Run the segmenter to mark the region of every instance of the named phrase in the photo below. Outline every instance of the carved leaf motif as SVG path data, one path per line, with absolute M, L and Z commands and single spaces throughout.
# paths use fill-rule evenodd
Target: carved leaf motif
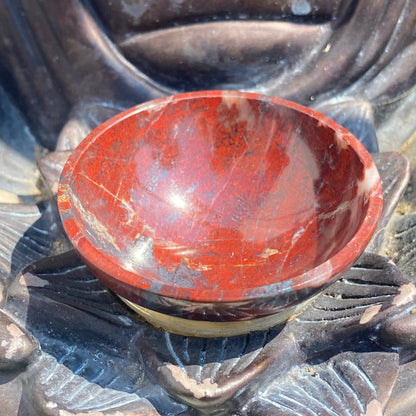
M 25 391 L 38 414 L 44 416 L 78 416 L 92 414 L 103 416 L 116 416 L 120 415 L 131 416 L 158 416 L 159 414 L 149 401 L 137 395 L 101 387 L 88 381 L 80 376 L 73 374 L 70 370 L 50 356 L 44 356 L 36 365 L 36 374 L 26 381 Z
M 281 327 L 277 327 L 266 331 L 262 331 L 240 336 L 228 338 L 207 338 L 187 337 L 170 334 L 164 331 L 164 339 L 162 343 L 160 331 L 152 330 L 146 332 L 141 341 L 143 357 L 150 370 L 167 390 L 182 400 L 198 408 L 211 407 L 217 405 L 221 405 L 234 395 L 238 390 L 246 386 L 250 381 L 263 367 L 255 364 L 259 359 L 265 346 L 280 333 Z
M 399 267 L 415 282 L 416 276 L 416 214 L 410 214 L 405 216 L 395 216 L 390 231 L 392 235 L 388 249 L 388 254 L 390 254 Z
M 144 368 L 138 341 L 146 324 L 141 323 L 134 314 L 92 275 L 74 252 L 70 251 L 63 254 L 39 260 L 26 269 L 16 280 L 9 292 L 9 298 L 6 307 L 37 339 L 44 354 L 66 368 L 69 372 L 62 374 L 70 380 L 75 376 L 82 378 L 84 386 L 90 383 L 110 391 L 116 390 L 147 397 L 158 410 L 169 416 L 178 414 L 184 411 L 186 407 L 173 401 L 160 387 L 148 381 L 144 373 Z
M 28 300 L 37 298 L 63 304 L 85 312 L 119 327 L 130 328 L 137 325 L 134 321 L 134 314 L 127 308 L 92 274 L 74 251 L 71 250 L 63 254 L 42 259 L 27 268 L 19 282 L 28 287 L 30 296 Z
M 364 254 L 351 269 L 342 275 L 340 279 L 331 285 L 299 316 L 294 320 L 303 323 L 317 324 L 319 328 L 325 322 L 325 331 L 333 330 L 335 334 L 345 328 L 350 328 L 367 322 L 365 313 L 369 319 L 369 313 L 372 311 L 376 312 L 373 318 L 380 312 L 388 309 L 394 302 L 401 292 L 401 288 L 409 283 L 397 267 L 389 262 L 386 258 L 372 254 Z
M 395 382 L 398 372 L 398 355 L 391 353 L 355 353 L 347 352 L 336 356 L 322 364 L 314 365 L 307 364 L 294 368 L 286 375 L 260 387 L 257 397 L 244 407 L 243 416 L 371 416 L 382 416 L 387 401 Z
M 224 339 L 209 339 L 189 338 L 165 334 L 165 341 L 162 345 L 158 334 L 151 335 L 147 333 L 142 342 L 145 361 L 162 384 L 173 394 L 196 407 L 202 408 L 217 405 L 224 405 L 225 400 L 231 398 L 239 391 L 256 382 L 257 377 L 266 383 L 277 375 L 285 373 L 291 366 L 301 363 L 306 357 L 319 351 L 336 350 L 341 347 L 333 340 L 348 340 L 353 344 L 353 335 L 373 327 L 381 319 L 398 310 L 398 307 L 414 302 L 415 289 L 396 267 L 383 257 L 372 254 L 365 254 L 352 269 L 343 275 L 341 279 L 330 286 L 310 305 L 299 316 L 292 320 L 279 332 L 281 328 L 239 337 Z
M 137 390 L 136 383 L 142 378 L 142 366 L 138 351 L 130 344 L 140 333 L 140 325 L 133 320 L 133 314 L 120 304 L 114 296 L 90 273 L 72 251 L 59 256 L 43 259 L 35 263 L 22 275 L 10 289 L 7 310 L 24 322 L 27 330 L 37 338 L 43 351 L 55 357 L 59 364 L 63 364 L 76 374 L 82 376 L 91 382 L 99 384 L 103 387 L 120 388 L 130 392 Z
M 0 284 L 7 285 L 12 277 L 16 276 L 18 272 L 31 262 L 46 256 L 69 250 L 71 246 L 57 219 L 58 217 L 55 206 L 52 202 L 46 202 L 38 205 L 4 204 L 0 204 Z
M 413 416 L 415 409 L 416 385 L 415 387 L 416 373 L 416 360 L 415 359 L 405 364 L 401 364 L 398 378 L 386 409 L 384 416 Z M 401 356 L 401 363 L 403 363 Z

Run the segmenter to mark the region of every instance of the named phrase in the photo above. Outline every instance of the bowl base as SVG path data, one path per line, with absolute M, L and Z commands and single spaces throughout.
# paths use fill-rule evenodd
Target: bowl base
M 241 335 L 256 331 L 262 331 L 295 318 L 298 315 L 311 303 L 314 302 L 318 295 L 316 295 L 303 302 L 287 308 L 277 313 L 259 318 L 255 318 L 250 320 L 238 321 L 218 322 L 194 320 L 177 317 L 154 311 L 134 303 L 120 296 L 119 297 L 127 306 L 138 314 L 144 320 L 155 327 L 160 328 L 168 332 L 185 336 L 202 337 L 210 338 L 211 337 L 228 337 Z

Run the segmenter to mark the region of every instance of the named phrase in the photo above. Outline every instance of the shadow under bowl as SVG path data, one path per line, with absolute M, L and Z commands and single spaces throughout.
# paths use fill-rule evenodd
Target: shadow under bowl
M 121 113 L 93 130 L 71 155 L 62 173 L 58 195 L 58 205 L 65 229 L 75 248 L 93 273 L 128 303 L 155 323 L 180 332 L 174 321 L 186 326 L 193 321 L 206 321 L 222 334 L 221 323 L 235 324 L 239 332 L 247 332 L 246 321 L 266 322 L 270 325 L 290 316 L 299 305 L 334 280 L 339 273 L 349 268 L 365 249 L 375 229 L 382 211 L 382 190 L 378 172 L 370 156 L 358 140 L 336 122 L 308 108 L 277 98 L 231 91 L 205 91 L 180 94 L 145 103 Z

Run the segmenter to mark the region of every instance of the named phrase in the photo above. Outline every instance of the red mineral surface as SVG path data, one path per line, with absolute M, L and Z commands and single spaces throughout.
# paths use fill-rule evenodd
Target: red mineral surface
M 75 248 L 94 273 L 118 294 L 140 305 L 179 316 L 188 316 L 186 311 L 201 311 L 189 317 L 212 320 L 243 319 L 270 314 L 311 295 L 352 264 L 364 250 L 376 227 L 382 208 L 382 191 L 378 172 L 369 154 L 349 132 L 327 117 L 292 102 L 256 94 L 225 91 L 210 91 L 181 94 L 142 104 L 116 116 L 93 131 L 72 154 L 62 174 L 58 196 L 58 203 L 64 226 Z M 223 309 L 231 309 L 232 318 L 224 318 Z M 209 314 L 201 305 L 209 305 Z

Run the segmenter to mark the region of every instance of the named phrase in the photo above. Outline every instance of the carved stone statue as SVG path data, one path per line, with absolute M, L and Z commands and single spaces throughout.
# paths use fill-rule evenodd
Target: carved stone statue
M 416 103 L 416 9 L 412 1 L 244 0 L 199 1 L 191 0 L 0 0 L 0 403 L 0 415 L 206 415 L 384 415 L 388 416 L 415 415 L 416 337 L 416 217 L 414 165 L 416 159 L 414 107 Z M 235 89 L 279 96 L 313 107 L 348 128 L 372 153 L 382 179 L 385 209 L 377 232 L 361 259 L 293 320 L 264 331 L 228 338 L 183 337 L 147 325 L 127 308 L 88 271 L 74 252 L 61 227 L 54 196 L 62 167 L 70 153 L 89 131 L 113 115 L 138 103 L 183 91 L 204 89 Z

